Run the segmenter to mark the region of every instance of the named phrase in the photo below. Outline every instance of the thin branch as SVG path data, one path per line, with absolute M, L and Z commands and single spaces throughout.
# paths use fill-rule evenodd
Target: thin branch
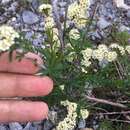
M 100 113 L 95 114 L 97 115 L 112 115 L 125 114 L 130 114 L 130 111 L 124 111 L 122 112 L 112 112 Z
M 120 103 L 125 104 L 130 103 L 129 99 L 127 102 L 127 100 L 125 101 L 118 101 L 118 103 Z
M 127 106 L 119 103 L 112 102 L 107 100 L 95 98 L 94 97 L 86 96 L 86 100 L 87 99 L 91 101 L 94 101 L 100 103 L 106 104 L 117 107 L 125 109 L 128 108 Z
M 65 41 L 65 37 L 66 33 L 65 35 L 66 31 L 66 27 L 67 19 L 68 12 L 69 2 L 67 0 L 67 6 L 66 4 L 65 12 L 64 25 L 63 37 L 63 41 Z
M 119 70 L 116 62 L 114 60 L 114 64 L 118 73 L 120 79 L 122 80 L 123 78 L 121 74 L 120 75 L 120 70 Z
M 122 120 L 112 119 L 106 119 L 113 122 L 117 122 L 126 123 L 130 124 L 130 121 L 126 120 Z
M 59 39 L 61 44 L 61 50 L 63 50 L 64 46 L 63 33 L 62 27 L 59 16 L 58 11 L 58 6 L 57 8 L 58 0 L 51 0 L 51 1 L 53 8 L 53 14 L 56 25 L 56 26 L 58 30 Z

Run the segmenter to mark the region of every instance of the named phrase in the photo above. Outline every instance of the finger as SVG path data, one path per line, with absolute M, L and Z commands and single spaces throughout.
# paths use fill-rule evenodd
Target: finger
M 31 53 L 27 53 L 24 58 L 23 57 L 21 61 L 18 61 L 16 58 L 16 54 L 17 56 L 16 52 L 13 52 L 12 59 L 11 63 L 9 60 L 9 52 L 6 52 L 4 53 L 0 56 L 0 71 L 2 72 L 6 72 L 21 73 L 28 74 L 32 74 L 36 73 L 39 69 L 39 67 L 34 64 L 33 61 L 36 61 L 38 65 L 39 64 L 43 64 L 41 59 L 38 55 Z
M 3 101 L 0 101 L 0 123 L 11 122 L 18 121 L 18 122 L 35 121 L 39 121 L 43 119 L 47 118 L 48 111 L 48 107 L 47 104 L 46 104 L 42 102 L 38 102 L 24 101 L 12 101 L 14 100 L 9 101 L 5 100 L 6 101 L 1 100 Z
M 48 77 L 47 76 L 43 77 L 28 75 L 21 75 L 5 73 L 0 73 L 0 97 L 25 97 L 29 96 L 27 97 L 36 96 L 44 96 L 48 94 L 52 91 L 53 87 L 53 81 Z

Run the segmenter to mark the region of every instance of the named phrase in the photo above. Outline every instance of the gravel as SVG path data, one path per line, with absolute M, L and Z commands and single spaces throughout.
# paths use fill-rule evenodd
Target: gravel
M 39 13 L 38 12 L 38 8 L 40 4 L 40 0 L 29 0 L 25 1 L 28 2 L 27 5 L 17 0 L 0 0 L 0 24 L 8 24 L 14 27 L 16 30 L 24 32 L 25 34 L 26 39 L 28 39 L 33 45 L 37 46 L 41 46 L 44 42 L 45 37 L 44 34 L 44 16 L 43 16 Z M 92 31 L 91 30 L 89 34 L 92 39 L 96 41 L 101 40 L 102 38 L 107 36 L 109 32 L 109 29 L 113 23 L 114 22 L 118 22 L 119 24 L 119 30 L 122 31 L 126 30 L 130 30 L 130 9 L 128 8 L 130 4 L 130 0 L 125 0 L 125 4 L 120 4 L 119 1 L 122 2 L 122 0 L 120 0 L 116 3 L 112 2 L 115 0 L 90 0 L 90 4 L 89 15 L 92 16 L 96 6 L 96 12 L 94 16 L 95 21 L 91 27 L 90 27 Z M 25 124 L 21 124 L 17 122 L 6 124 L 1 124 L 0 126 L 0 130 L 51 130 L 55 130 L 54 126 L 55 122 L 55 118 L 57 118 L 57 111 L 52 110 L 51 112 L 50 110 L 50 120 L 46 120 L 38 122 L 29 122 Z M 65 5 L 66 7 L 66 2 L 63 0 L 61 1 L 63 2 L 59 2 L 59 8 L 60 6 L 59 12 L 60 16 L 64 15 Z M 83 129 L 86 130 L 90 130 L 89 128 L 85 128 L 86 124 L 87 123 L 83 120 L 82 120 L 78 123 L 78 127 Z M 95 125 L 95 130 L 97 126 L 98 125 L 92 124 Z M 71 2 L 73 1 L 75 0 L 71 0 Z
M 37 23 L 39 20 L 38 16 L 34 13 L 28 10 L 24 10 L 22 14 L 22 18 L 24 23 L 27 24 L 31 25 Z

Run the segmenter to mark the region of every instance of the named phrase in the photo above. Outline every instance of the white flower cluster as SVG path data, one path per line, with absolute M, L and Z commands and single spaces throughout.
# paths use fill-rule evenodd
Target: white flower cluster
M 92 57 L 94 59 L 98 59 L 96 60 L 101 61 L 105 59 L 106 60 L 109 62 L 115 61 L 117 57 L 117 53 L 116 52 L 109 49 L 106 45 L 102 44 L 100 45 L 99 45 L 97 49 L 93 50 Z
M 77 40 L 81 37 L 80 36 L 78 29 L 74 28 L 75 29 L 71 29 L 69 33 L 69 37 L 72 39 Z
M 45 18 L 45 27 L 44 25 L 45 29 L 45 30 L 54 28 L 55 22 L 54 24 L 54 20 L 52 16 L 49 16 Z
M 15 38 L 18 38 L 19 36 L 19 35 L 13 28 L 13 27 L 5 25 L 1 25 L 3 26 L 0 26 L 0 51 L 5 51 L 9 49 L 15 42 Z
M 45 31 L 50 30 L 52 30 L 53 37 L 53 41 L 56 42 L 58 42 L 59 45 L 60 40 L 59 42 L 58 34 L 58 30 L 59 29 L 55 28 L 55 23 L 53 18 L 52 9 L 52 5 L 50 4 L 43 4 L 39 7 L 39 11 L 44 13 L 45 15 L 45 27 L 44 25 Z
M 62 121 L 60 122 L 56 128 L 56 130 L 70 130 L 74 129 L 75 125 L 76 125 L 77 113 L 76 114 L 77 104 L 76 103 L 70 102 L 67 100 L 68 101 L 64 101 L 60 103 L 65 106 L 66 108 L 67 106 L 67 109 L 68 113 L 66 118 Z
M 89 67 L 91 65 L 91 61 L 90 61 L 92 56 L 93 50 L 91 48 L 87 48 L 87 49 L 82 51 L 83 57 L 83 59 L 81 63 L 83 65 L 86 67 Z M 82 67 L 82 72 L 87 73 L 87 71 L 83 68 Z
M 118 49 L 121 55 L 125 55 L 125 51 L 124 47 L 121 47 L 123 46 L 116 44 L 118 43 L 114 43 L 109 46 L 111 49 Z
M 39 11 L 44 13 L 46 13 L 44 12 L 51 13 L 52 9 L 52 6 L 49 4 L 42 4 L 41 6 L 40 4 Z
M 85 27 L 87 20 L 87 15 L 86 11 L 87 13 L 88 4 L 88 0 L 78 0 L 80 1 L 76 1 L 70 5 L 69 4 L 68 11 L 68 18 L 73 21 L 78 28 L 82 28 Z
M 107 60 L 108 62 L 112 62 L 116 60 L 117 58 L 117 53 L 114 51 L 113 51 L 105 45 L 103 44 L 100 45 L 96 48 L 98 49 L 94 49 L 88 48 L 87 49 L 82 51 L 83 59 L 81 63 L 83 66 L 88 67 L 91 65 L 91 60 L 93 59 L 94 60 L 98 60 L 99 62 L 103 60 Z M 83 68 L 82 67 L 82 71 L 87 73 L 87 71 Z
M 82 119 L 87 119 L 89 115 L 89 111 L 86 109 L 81 109 L 80 112 Z
M 126 50 L 129 55 L 130 53 L 130 45 L 127 45 L 125 49 Z

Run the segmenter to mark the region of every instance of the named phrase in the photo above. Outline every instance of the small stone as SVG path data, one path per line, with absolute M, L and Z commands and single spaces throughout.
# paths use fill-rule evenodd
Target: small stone
M 104 18 L 100 18 L 98 22 L 97 21 L 97 25 L 100 29 L 104 29 L 111 25 L 109 22 L 107 22 Z
M 18 6 L 18 2 L 13 2 L 15 3 L 12 3 L 10 7 L 9 6 L 8 10 L 11 11 L 15 12 Z
M 119 31 L 123 32 L 124 31 L 128 31 L 129 29 L 130 28 L 124 25 L 122 25 L 119 27 Z
M 57 116 L 57 112 L 55 111 L 49 111 L 49 112 L 48 116 L 52 123 L 55 124 L 57 121 L 58 117 Z
M 2 4 L 6 4 L 10 2 L 12 0 L 2 0 L 1 2 Z
M 39 5 L 39 1 L 37 0 L 33 0 L 32 2 L 32 6 L 36 11 L 38 9 Z
M 112 6 L 111 2 L 108 1 L 105 5 L 106 8 L 110 8 Z
M 86 124 L 86 121 L 84 120 L 80 120 L 78 124 L 78 128 L 81 129 L 81 128 L 85 128 Z
M 26 10 L 24 12 L 23 10 L 22 17 L 22 18 L 25 24 L 29 24 L 30 25 L 38 22 L 39 20 L 38 16 L 34 13 L 30 11 Z
M 7 130 L 6 126 L 0 125 L 0 130 Z
M 128 10 L 127 13 L 127 17 L 130 18 L 130 10 Z
M 27 124 L 23 130 L 38 130 L 37 126 L 33 126 L 32 123 L 28 122 L 30 123 L 27 123 Z
M 23 130 L 22 126 L 18 123 L 16 122 L 14 123 L 9 123 L 9 126 L 10 130 Z
M 52 121 L 46 120 L 44 123 L 44 125 L 43 130 L 50 130 L 55 126 L 50 122 Z

